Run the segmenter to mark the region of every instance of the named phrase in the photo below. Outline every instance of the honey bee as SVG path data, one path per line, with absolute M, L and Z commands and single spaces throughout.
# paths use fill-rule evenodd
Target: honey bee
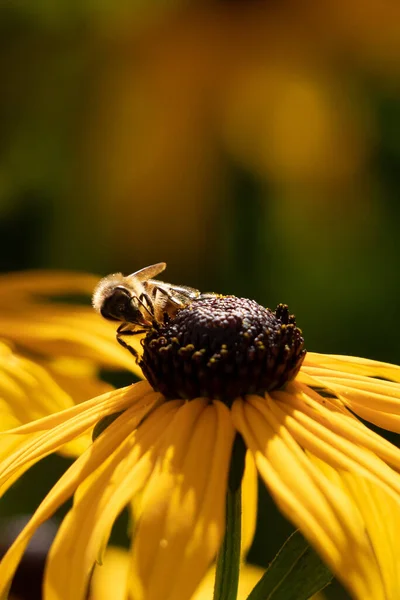
M 137 358 L 137 352 L 122 338 L 143 333 L 156 324 L 162 324 L 169 318 L 173 318 L 179 310 L 183 308 L 200 296 L 200 291 L 190 287 L 169 284 L 152 278 L 165 270 L 167 264 L 162 262 L 144 268 L 127 276 L 120 273 L 110 275 L 102 279 L 95 288 L 92 299 L 92 303 L 95 310 L 108 320 L 121 322 L 116 333 L 117 341 Z

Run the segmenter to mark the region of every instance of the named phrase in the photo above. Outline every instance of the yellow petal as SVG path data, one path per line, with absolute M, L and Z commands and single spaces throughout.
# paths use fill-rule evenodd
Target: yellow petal
M 390 413 L 383 411 L 373 409 L 362 406 L 354 402 L 348 402 L 348 406 L 357 414 L 362 418 L 384 429 L 398 433 L 400 432 L 400 416 Z
M 75 403 L 101 394 L 113 388 L 98 379 L 97 370 L 92 363 L 80 360 L 55 359 L 49 363 L 34 362 L 15 353 L 5 343 L 0 343 L 0 430 L 10 429 L 64 409 L 72 407 Z M 62 454 L 77 456 L 87 447 L 90 440 L 88 435 L 74 440 L 59 450 Z M 11 446 L 2 437 L 0 441 L 0 456 L 4 456 L 3 448 Z
M 106 550 L 104 561 L 102 565 L 96 566 L 91 583 L 91 588 L 89 600 L 126 600 L 127 596 L 126 587 L 130 564 L 128 551 L 122 548 L 111 546 Z M 245 600 L 263 575 L 264 571 L 262 568 L 248 564 L 241 564 L 239 586 L 237 600 Z M 213 596 L 215 573 L 215 568 L 211 568 L 207 573 L 191 600 L 212 600 Z
M 141 514 L 136 528 L 132 551 L 133 561 L 130 591 L 135 600 L 182 600 L 189 599 L 218 550 L 225 529 L 225 502 L 227 479 L 234 434 L 229 409 L 219 401 L 209 405 L 206 400 L 198 399 L 187 403 L 179 410 L 164 439 L 164 449 L 157 466 L 143 494 L 141 502 Z
M 61 597 L 65 600 L 78 600 L 86 598 L 87 586 L 94 564 L 107 543 L 114 521 L 133 496 L 142 489 L 153 470 L 157 455 L 157 451 L 165 430 L 183 401 L 171 401 L 159 407 L 141 424 L 139 429 L 130 434 L 123 442 L 84 482 L 76 492 L 73 507 L 64 520 L 58 532 L 49 554 L 44 583 L 44 600 L 56 600 Z M 120 418 L 129 419 L 127 413 Z M 69 568 L 65 569 L 67 563 Z
M 354 412 L 363 418 L 379 426 L 392 431 L 400 432 L 400 386 L 396 383 L 374 379 L 366 376 L 353 374 L 347 375 L 345 373 L 318 367 L 306 367 L 296 380 L 311 385 L 318 386 L 330 391 Z M 305 374 L 309 379 L 304 379 Z
M 302 446 L 307 448 L 320 458 L 336 468 L 349 470 L 362 476 L 383 487 L 395 500 L 400 501 L 400 476 L 375 454 L 353 443 L 341 435 L 333 432 L 329 425 L 324 425 L 318 422 L 314 417 L 307 414 L 300 399 L 293 394 L 282 392 L 273 392 L 275 402 L 272 406 L 273 411 L 281 411 L 281 418 L 285 421 L 285 426 Z
M 10 348 L 4 344 L 0 344 L 0 394 L 4 401 L 10 406 L 9 410 L 13 412 L 17 420 L 21 423 L 33 420 L 45 415 L 74 405 L 72 398 L 57 384 L 47 371 L 36 363 L 12 352 Z M 2 429 L 1 416 L 0 412 L 0 426 Z
M 235 424 L 244 437 L 249 448 L 253 452 L 259 472 L 284 515 L 297 526 L 314 546 L 333 571 L 349 588 L 357 599 L 369 597 L 377 600 L 384 599 L 384 593 L 375 557 L 368 537 L 365 532 L 363 520 L 357 510 L 340 487 L 336 486 L 313 465 L 285 427 L 285 419 L 278 420 L 273 409 L 273 401 L 252 396 L 246 398 L 247 402 L 240 400 L 235 401 L 232 411 Z
M 242 484 L 242 520 L 241 543 L 241 556 L 245 557 L 251 546 L 254 536 L 256 527 L 257 519 L 258 489 L 257 472 L 253 457 L 251 453 L 247 451 L 245 462 L 245 469 Z
M 400 382 L 400 367 L 389 363 L 381 362 L 357 357 L 336 355 L 330 355 L 308 352 L 305 358 L 302 368 L 312 366 L 317 367 L 321 367 L 338 371 L 370 377 L 375 377 L 388 379 L 396 382 Z
M 103 564 L 95 567 L 91 584 L 89 600 L 126 600 L 126 585 L 128 577 L 129 565 L 129 556 L 127 551 L 121 548 L 110 546 L 106 551 Z
M 25 528 L 21 532 L 0 563 L 0 597 L 5 594 L 23 553 L 32 536 L 38 527 L 46 520 L 73 494 L 77 487 L 111 455 L 114 451 L 137 426 L 149 411 L 151 407 L 145 397 L 143 403 L 139 406 L 135 405 L 128 409 L 121 415 L 98 437 L 90 448 L 76 460 L 58 481 L 43 501 Z
M 32 314 L 29 320 L 25 321 L 22 328 L 19 322 L 21 320 L 20 316 L 13 321 L 9 316 L 0 318 L 0 330 L 5 338 L 14 342 L 33 353 L 39 353 L 43 355 L 78 357 L 93 361 L 103 367 L 131 370 L 141 376 L 141 370 L 136 364 L 134 358 L 115 341 L 115 328 L 111 323 L 105 322 L 88 307 L 86 313 L 79 316 L 54 318 L 50 315 L 46 315 L 41 318 L 36 314 Z M 30 315 L 25 315 L 27 320 Z M 140 343 L 138 339 L 136 345 Z
M 333 376 L 322 374 L 318 369 L 319 375 L 314 374 L 318 381 L 323 383 L 328 389 L 333 391 L 336 395 L 340 394 L 347 400 L 353 400 L 360 404 L 396 414 L 400 414 L 400 386 L 396 383 L 385 381 L 381 381 L 366 377 L 348 377 L 335 375 Z
M 65 444 L 71 441 L 94 426 L 103 417 L 125 409 L 133 405 L 137 410 L 141 410 L 144 405 L 149 410 L 162 396 L 154 393 L 148 382 L 141 382 L 134 385 L 107 393 L 100 397 L 78 405 L 66 410 L 22 426 L 10 431 L 0 433 L 0 448 L 2 435 L 7 440 L 11 440 L 16 445 L 16 449 L 0 463 L 0 490 L 1 494 L 24 472 L 39 460 L 56 451 Z
M 0 275 L 0 330 L 4 339 L 17 343 L 19 347 L 36 355 L 49 356 L 68 356 L 72 358 L 83 357 L 107 368 L 126 368 L 141 376 L 141 371 L 133 357 L 115 342 L 115 325 L 98 316 L 90 306 L 86 306 L 57 301 L 56 296 L 86 295 L 89 299 L 98 280 L 96 276 L 79 273 L 52 271 L 33 271 Z M 136 349 L 140 349 L 140 336 L 134 336 L 132 342 Z
M 400 512 L 398 504 L 380 488 L 365 479 L 347 471 L 338 471 L 327 465 L 309 453 L 310 458 L 327 477 L 337 485 L 342 487 L 360 512 L 376 557 L 385 593 L 385 598 L 397 598 L 400 587 L 400 540 L 398 534 L 400 527 Z
M 95 363 L 81 359 L 80 360 L 64 357 L 58 357 L 46 362 L 36 361 L 49 372 L 54 380 L 73 400 L 75 404 L 85 401 L 91 398 L 99 396 L 113 389 L 111 385 L 99 379 L 98 369 Z
M 67 294 L 67 295 L 78 294 L 86 294 L 90 295 L 98 281 L 98 276 L 79 272 L 50 270 L 31 270 L 0 274 L 0 284 L 2 303 L 10 299 L 13 304 L 23 301 L 35 295 L 39 297 L 44 295 L 49 296 Z
M 247 564 L 242 564 L 240 570 L 239 584 L 237 600 L 245 600 L 263 575 L 264 571 L 262 568 Z M 191 600 L 212 600 L 213 596 L 215 575 L 215 568 L 211 568 L 208 572 Z
M 334 399 L 323 397 L 307 386 L 297 381 L 286 389 L 293 393 L 291 398 L 285 397 L 285 401 L 292 406 L 296 407 L 309 416 L 315 421 L 326 427 L 341 437 L 369 450 L 382 459 L 398 471 L 400 471 L 400 452 L 398 448 L 368 428 L 362 423 L 351 413 L 345 408 L 336 404 Z M 279 393 L 273 393 L 272 396 L 279 401 Z

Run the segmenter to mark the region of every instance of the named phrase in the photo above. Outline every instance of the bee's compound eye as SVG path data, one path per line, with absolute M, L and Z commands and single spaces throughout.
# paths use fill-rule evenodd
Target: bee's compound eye
M 119 287 L 114 289 L 110 295 L 105 298 L 100 311 L 102 316 L 108 320 L 123 321 L 127 321 L 132 312 L 131 295 L 127 289 Z

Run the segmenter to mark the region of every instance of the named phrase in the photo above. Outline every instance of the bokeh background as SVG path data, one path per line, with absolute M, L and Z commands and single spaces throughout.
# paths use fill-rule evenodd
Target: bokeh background
M 166 280 L 212 291 L 253 297 L 266 306 L 287 302 L 303 329 L 308 349 L 324 352 L 352 354 L 400 363 L 400 344 L 397 330 L 400 301 L 399 262 L 400 198 L 400 3 L 395 0 L 207 0 L 56 0 L 17 0 L 0 3 L 0 269 L 63 268 L 90 271 L 102 275 L 114 271 L 131 272 L 154 262 L 167 261 Z M 31 512 L 67 462 L 52 457 L 16 486 L 1 509 L 3 516 Z M 267 565 L 291 528 L 273 509 L 263 493 L 259 528 L 249 559 Z M 330 598 L 344 598 L 338 586 L 331 589 Z M 115 538 L 122 542 L 122 525 Z

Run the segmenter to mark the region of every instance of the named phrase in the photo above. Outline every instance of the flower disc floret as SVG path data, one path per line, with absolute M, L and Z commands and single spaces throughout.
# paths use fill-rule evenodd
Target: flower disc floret
M 255 393 L 260 394 L 282 387 L 296 376 L 305 356 L 304 341 L 301 331 L 296 325 L 294 316 L 289 314 L 288 306 L 280 304 L 275 311 L 263 307 L 252 300 L 230 296 L 215 296 L 209 295 L 195 300 L 187 307 L 178 312 L 175 318 L 163 324 L 155 324 L 143 340 L 143 354 L 140 365 L 144 374 L 154 388 L 169 398 L 182 398 L 209 397 L 221 399 L 229 405 L 236 396 Z

